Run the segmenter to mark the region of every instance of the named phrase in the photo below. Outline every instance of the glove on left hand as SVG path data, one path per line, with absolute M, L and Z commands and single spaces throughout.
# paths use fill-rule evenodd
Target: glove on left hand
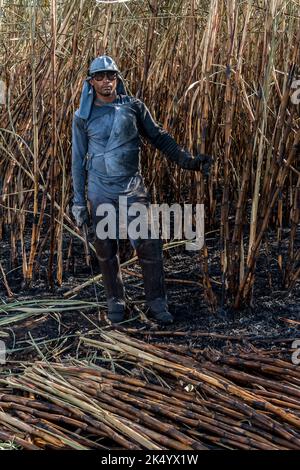
M 199 166 L 199 170 L 206 176 L 209 176 L 211 168 L 211 166 L 213 162 L 213 157 L 205 154 L 200 154 L 194 159 L 197 160 Z
M 188 152 L 184 152 L 181 157 L 180 157 L 178 162 L 181 168 L 196 171 L 202 171 L 204 175 L 208 176 L 210 172 L 210 168 L 212 163 L 212 157 L 204 154 L 200 154 L 194 158 L 192 158 Z

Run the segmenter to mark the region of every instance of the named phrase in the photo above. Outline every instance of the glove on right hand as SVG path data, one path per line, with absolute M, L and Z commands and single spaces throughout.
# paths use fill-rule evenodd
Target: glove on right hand
M 82 225 L 89 222 L 89 215 L 88 211 L 87 206 L 72 205 L 72 213 L 75 219 L 76 223 L 78 227 L 82 227 Z

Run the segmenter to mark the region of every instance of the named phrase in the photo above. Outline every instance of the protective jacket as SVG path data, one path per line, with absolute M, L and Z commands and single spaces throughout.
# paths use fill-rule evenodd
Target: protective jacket
M 171 136 L 154 121 L 146 105 L 138 99 L 127 95 L 118 95 L 114 102 L 98 106 L 94 104 L 87 119 L 81 119 L 77 110 L 74 115 L 72 130 L 72 173 L 74 193 L 73 204 L 82 205 L 86 204 L 85 189 L 86 181 L 89 180 L 89 193 L 102 192 L 119 195 L 128 193 L 128 188 L 135 186 L 133 183 L 135 179 L 141 180 L 140 152 L 141 148 L 141 136 L 145 137 L 156 148 L 162 151 L 171 161 L 176 161 L 183 169 L 185 160 L 193 160 L 175 141 Z

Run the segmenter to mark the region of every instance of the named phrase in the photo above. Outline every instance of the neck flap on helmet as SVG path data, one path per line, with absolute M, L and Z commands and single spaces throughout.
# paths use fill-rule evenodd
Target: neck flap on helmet
M 84 81 L 80 101 L 78 116 L 83 119 L 87 119 L 90 115 L 94 100 L 96 96 L 95 91 L 93 87 L 90 83 L 91 77 L 90 75 L 98 71 L 114 71 L 118 73 L 118 81 L 116 90 L 117 94 L 123 95 L 127 94 L 124 82 L 116 65 L 112 58 L 108 56 L 98 56 L 91 62 L 89 70 L 89 75 Z

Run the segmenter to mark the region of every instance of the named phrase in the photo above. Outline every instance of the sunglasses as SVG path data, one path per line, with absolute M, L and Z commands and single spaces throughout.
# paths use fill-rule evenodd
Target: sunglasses
M 101 72 L 97 72 L 93 74 L 92 73 L 92 78 L 96 80 L 97 81 L 101 81 L 104 79 L 105 75 L 109 81 L 113 81 L 117 79 L 117 73 L 112 71 L 105 72 L 103 71 L 99 71 Z

